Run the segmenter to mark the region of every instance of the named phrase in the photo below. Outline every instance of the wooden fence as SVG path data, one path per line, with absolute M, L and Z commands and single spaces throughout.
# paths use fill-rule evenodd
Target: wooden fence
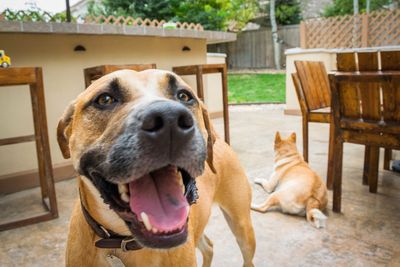
M 300 23 L 300 38 L 301 48 L 351 48 L 368 47 L 385 46 L 400 45 L 400 9 L 390 11 L 387 10 L 372 12 L 368 14 L 342 16 L 323 19 L 322 18 L 307 20 Z
M 229 69 L 241 69 L 264 68 L 275 68 L 274 63 L 274 57 L 272 35 L 270 28 L 264 28 L 259 30 L 242 32 L 237 35 L 237 42 L 208 45 L 208 51 L 211 52 L 223 53 L 227 54 L 227 61 Z M 300 43 L 299 32 L 299 25 L 292 25 L 290 26 L 285 26 L 279 27 L 278 32 L 281 45 L 281 59 L 282 67 L 284 67 L 285 61 L 284 50 L 295 47 L 299 47 Z

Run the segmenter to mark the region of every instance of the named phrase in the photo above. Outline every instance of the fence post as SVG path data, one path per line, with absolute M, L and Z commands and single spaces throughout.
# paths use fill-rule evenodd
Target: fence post
M 361 33 L 361 46 L 364 47 L 368 47 L 368 25 L 369 27 L 368 18 L 368 14 L 363 14 L 362 17 L 362 23 L 361 28 L 362 26 Z
M 306 32 L 307 30 L 306 25 L 304 21 L 301 21 L 300 24 L 300 47 L 304 49 L 308 48 L 307 47 L 307 32 Z

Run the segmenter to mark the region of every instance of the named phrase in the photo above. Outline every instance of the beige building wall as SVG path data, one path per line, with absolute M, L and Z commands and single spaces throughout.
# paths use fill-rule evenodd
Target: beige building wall
M 294 61 L 298 60 L 311 61 L 322 61 L 324 64 L 327 71 L 328 72 L 336 69 L 336 52 L 323 49 L 306 49 L 308 50 L 300 49 L 292 49 L 286 51 L 286 107 L 285 114 L 301 114 L 300 108 L 292 79 L 291 74 L 292 73 L 296 72 Z
M 66 163 L 59 150 L 56 140 L 56 127 L 59 119 L 65 108 L 84 88 L 83 68 L 106 64 L 123 64 L 156 63 L 158 68 L 169 70 L 174 66 L 198 64 L 203 64 L 207 62 L 205 39 L 169 38 L 147 37 L 107 36 L 36 34 L 4 34 L 0 35 L 0 49 L 4 49 L 11 58 L 13 67 L 26 67 L 39 66 L 43 68 L 45 93 L 50 144 L 53 164 L 59 164 Z M 33 130 L 32 116 L 28 86 L 16 86 L 12 87 L 0 87 L 0 138 L 4 138 L 32 134 Z M 37 168 L 35 145 L 31 143 L 27 143 L 0 147 L 0 176 L 8 174 Z M 74 46 L 81 45 L 86 48 L 86 52 L 74 52 Z M 182 52 L 183 45 L 191 48 L 190 52 Z M 188 80 L 191 85 L 195 85 L 194 79 Z

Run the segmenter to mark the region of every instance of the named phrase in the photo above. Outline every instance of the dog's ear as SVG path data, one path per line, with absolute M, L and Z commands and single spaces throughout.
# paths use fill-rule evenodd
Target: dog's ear
M 74 101 L 69 104 L 69 105 L 62 116 L 58 124 L 57 131 L 57 140 L 61 151 L 64 158 L 66 159 L 70 158 L 69 142 L 69 138 L 71 134 L 71 123 L 75 108 L 75 103 Z
M 281 142 L 282 140 L 281 136 L 279 131 L 277 131 L 275 137 L 275 144 L 277 144 Z
M 290 140 L 294 143 L 296 143 L 296 134 L 294 131 L 290 136 Z
M 200 105 L 204 122 L 205 128 L 206 128 L 208 137 L 207 138 L 207 162 L 211 170 L 216 174 L 216 170 L 213 164 L 213 146 L 216 140 L 216 136 L 213 128 L 211 124 L 208 112 L 204 104 L 202 102 Z

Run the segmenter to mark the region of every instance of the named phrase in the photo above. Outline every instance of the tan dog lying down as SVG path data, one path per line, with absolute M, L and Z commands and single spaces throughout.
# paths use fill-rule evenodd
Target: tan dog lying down
M 195 247 L 199 248 L 203 255 L 203 266 L 210 266 L 212 255 L 212 243 L 203 233 L 209 218 L 213 201 L 218 203 L 240 247 L 245 266 L 251 266 L 255 250 L 255 239 L 250 215 L 251 189 L 246 176 L 234 152 L 225 142 L 215 136 L 206 109 L 190 88 L 181 78 L 170 72 L 158 70 L 149 70 L 138 72 L 123 70 L 106 75 L 93 83 L 67 108 L 58 126 L 58 142 L 65 158 L 71 157 L 74 167 L 79 174 L 80 201 L 76 202 L 71 219 L 66 254 L 66 265 L 71 267 L 90 266 L 138 266 L 142 267 L 159 266 L 196 266 Z
M 264 212 L 271 208 L 280 208 L 283 212 L 302 216 L 306 215 L 307 220 L 312 223 L 318 228 L 325 227 L 326 216 L 320 211 L 325 209 L 327 205 L 327 192 L 326 185 L 318 175 L 312 170 L 299 153 L 296 146 L 296 136 L 293 132 L 288 139 L 282 139 L 278 131 L 275 137 L 275 158 L 274 171 L 268 180 L 260 179 L 256 179 L 255 183 L 259 184 L 269 193 L 273 192 L 269 196 L 265 202 L 259 205 L 252 204 L 252 209 L 257 211 Z

